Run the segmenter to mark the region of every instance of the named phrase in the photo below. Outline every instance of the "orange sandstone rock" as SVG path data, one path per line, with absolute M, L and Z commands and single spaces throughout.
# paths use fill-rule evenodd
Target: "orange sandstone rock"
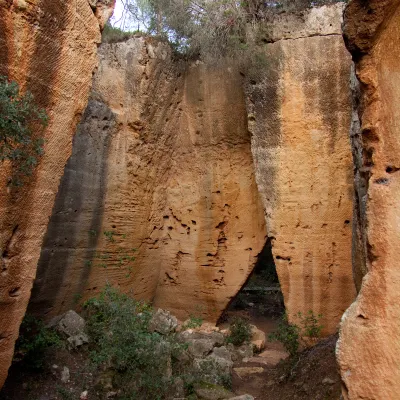
M 352 138 L 356 177 L 355 183 L 357 223 L 355 227 L 356 239 L 354 267 L 358 285 L 360 289 L 358 297 L 343 317 L 337 351 L 337 355 L 343 383 L 343 395 L 345 400 L 378 399 L 398 399 L 400 391 L 400 371 L 399 367 L 400 351 L 400 313 L 399 222 L 399 215 L 400 181 L 399 177 L 400 161 L 400 47 L 400 0 L 369 1 L 353 0 L 346 9 L 344 29 L 345 39 L 356 63 L 356 71 L 360 84 L 360 92 L 358 114 L 360 125 L 353 126 Z
M 316 315 L 322 314 L 323 332 L 327 334 L 334 332 L 344 311 L 353 300 L 355 295 L 351 264 L 352 204 L 352 162 L 348 135 L 351 117 L 351 100 L 349 84 L 351 61 L 343 43 L 340 28 L 342 4 L 312 11 L 318 18 L 304 17 L 305 22 L 297 24 L 299 32 L 285 33 L 285 40 L 278 40 L 266 46 L 265 79 L 250 81 L 248 97 L 249 126 L 252 133 L 252 150 L 255 162 L 257 183 L 264 204 L 268 235 L 273 238 L 273 252 L 286 306 L 290 318 L 296 323 L 300 323 L 294 316 L 299 312 L 305 314 L 311 309 Z M 324 27 L 335 27 L 335 31 L 326 32 Z
M 8 179 L 11 172 L 10 168 L 3 164 L 0 170 L 0 241 L 1 254 L 0 267 L 0 388 L 4 381 L 11 361 L 20 323 L 27 307 L 39 257 L 41 246 L 64 166 L 71 152 L 73 135 L 80 116 L 86 105 L 94 67 L 97 62 L 96 52 L 100 37 L 99 23 L 103 24 L 113 5 L 110 1 L 101 16 L 96 17 L 87 0 L 70 1 L 52 0 L 13 0 L 0 0 L 0 73 L 19 82 L 20 86 L 31 91 L 38 106 L 45 108 L 49 117 L 49 124 L 45 132 L 45 154 L 31 179 L 21 188 L 8 187 Z M 105 7 L 100 0 L 95 7 Z
M 149 39 L 133 38 L 124 43 L 101 46 L 99 70 L 95 76 L 92 97 L 76 137 L 73 154 L 67 165 L 43 247 L 31 307 L 38 312 L 57 315 L 74 306 L 76 297 L 88 298 L 100 291 L 108 282 L 139 298 L 153 301 L 154 306 L 169 310 L 182 321 L 193 315 L 215 323 L 231 299 L 246 281 L 265 242 L 265 223 L 255 179 L 241 74 L 230 66 L 208 67 L 201 63 L 187 65 L 173 60 L 168 45 Z M 134 257 L 133 263 L 126 263 L 125 256 Z

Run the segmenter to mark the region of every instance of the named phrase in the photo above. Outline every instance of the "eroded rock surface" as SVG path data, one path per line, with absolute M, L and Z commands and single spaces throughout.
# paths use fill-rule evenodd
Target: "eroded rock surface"
M 321 321 L 325 333 L 331 333 L 335 331 L 343 313 L 355 296 L 351 264 L 352 200 L 352 162 L 348 134 L 351 117 L 351 99 L 349 85 L 351 61 L 342 40 L 340 28 L 342 4 L 314 10 L 301 21 L 286 23 L 294 27 L 292 31 L 286 30 L 284 20 L 277 21 L 278 27 L 271 32 L 282 30 L 283 40 L 278 40 L 279 36 L 271 35 L 274 42 L 266 46 L 265 78 L 251 80 L 248 90 L 249 127 L 252 133 L 252 150 L 255 162 L 257 184 L 264 204 L 268 235 L 273 239 L 273 252 L 287 310 L 294 322 L 300 322 L 293 317 L 298 312 L 305 314 L 310 310 L 323 316 Z
M 134 38 L 124 43 L 101 46 L 99 68 L 94 80 L 92 97 L 75 139 L 73 154 L 67 165 L 43 247 L 31 307 L 49 315 L 57 315 L 74 306 L 74 302 L 93 296 L 109 282 L 140 298 L 153 301 L 153 305 L 167 309 L 183 321 L 191 314 L 215 322 L 231 299 L 245 282 L 265 242 L 265 223 L 255 179 L 241 74 L 230 66 L 208 67 L 199 62 L 189 65 L 172 59 L 169 46 L 150 39 Z
M 1 260 L 0 299 L 0 388 L 4 381 L 11 361 L 20 323 L 24 315 L 35 275 L 42 242 L 64 167 L 72 148 L 72 140 L 79 118 L 87 103 L 93 70 L 97 62 L 96 52 L 100 37 L 100 27 L 111 12 L 113 1 L 98 1 L 94 8 L 104 10 L 96 16 L 87 0 L 79 0 L 72 2 L 59 0 L 45 1 L 0 0 L 0 73 L 18 82 L 22 88 L 32 92 L 39 107 L 45 108 L 49 117 L 49 123 L 45 133 L 45 153 L 34 175 L 22 190 L 8 186 L 9 178 L 12 172 L 10 165 L 2 164 L 0 172 L 0 246 L 2 254 Z
M 400 163 L 400 106 L 400 0 L 370 1 L 353 0 L 346 9 L 344 29 L 345 39 L 356 63 L 356 73 L 360 83 L 360 92 L 358 114 L 360 125 L 353 124 L 352 139 L 356 178 L 355 182 L 357 222 L 355 226 L 356 245 L 354 263 L 355 274 L 360 290 L 357 299 L 345 314 L 343 318 L 337 352 L 343 383 L 343 395 L 346 400 L 377 399 L 394 399 L 399 397 L 400 387 L 400 370 L 398 366 L 400 355 L 400 307 L 399 283 L 400 279 L 399 256 L 399 213 L 400 181 L 399 177 Z

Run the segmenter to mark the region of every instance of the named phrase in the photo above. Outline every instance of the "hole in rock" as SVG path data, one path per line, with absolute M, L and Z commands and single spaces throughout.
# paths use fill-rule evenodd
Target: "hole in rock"
M 392 166 L 388 166 L 386 169 L 386 172 L 390 174 L 394 173 L 400 170 L 400 168 Z
M 218 322 L 219 326 L 227 327 L 230 321 L 236 317 L 248 319 L 250 323 L 255 325 L 266 333 L 266 335 L 276 330 L 279 321 L 285 311 L 283 299 L 272 251 L 272 247 L 271 238 L 268 238 L 261 253 L 259 254 L 253 270 L 247 280 L 239 291 L 229 304 L 220 318 Z
M 20 294 L 20 287 L 16 287 L 12 289 L 9 292 L 9 296 L 12 297 L 18 297 Z

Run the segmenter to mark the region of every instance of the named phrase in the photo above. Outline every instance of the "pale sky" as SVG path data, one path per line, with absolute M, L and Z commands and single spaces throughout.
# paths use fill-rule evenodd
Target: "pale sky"
M 134 31 L 138 29 L 137 23 L 132 23 L 134 22 L 129 23 L 129 21 L 121 19 L 123 12 L 124 8 L 123 4 L 121 0 L 117 0 L 113 15 L 111 19 L 110 18 L 110 23 L 114 26 L 124 30 L 127 31 Z M 143 31 L 145 27 L 138 27 L 142 29 Z
M 121 0 L 117 0 L 113 15 L 110 22 L 111 22 L 113 26 L 114 24 L 115 26 L 115 21 L 117 21 L 121 18 L 123 9 L 123 6 Z M 120 25 L 118 24 L 116 24 L 116 25 Z

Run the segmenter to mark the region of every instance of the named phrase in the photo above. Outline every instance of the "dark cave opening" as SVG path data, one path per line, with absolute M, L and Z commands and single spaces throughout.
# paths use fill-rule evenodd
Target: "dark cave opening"
M 266 242 L 258 257 L 255 267 L 240 290 L 230 302 L 224 312 L 219 319 L 218 324 L 222 324 L 228 322 L 236 317 L 240 317 L 258 325 L 268 321 L 280 319 L 285 311 L 283 299 L 272 251 L 272 238 L 267 238 Z

